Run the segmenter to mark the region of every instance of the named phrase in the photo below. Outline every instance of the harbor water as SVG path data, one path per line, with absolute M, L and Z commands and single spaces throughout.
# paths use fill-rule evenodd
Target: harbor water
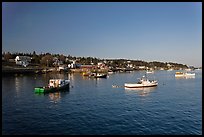
M 21 134 L 32 135 L 40 134 L 45 135 L 159 135 L 192 135 L 190 134 L 202 135 L 202 70 L 197 70 L 195 78 L 174 78 L 175 71 L 164 71 L 156 71 L 152 74 L 147 74 L 149 79 L 156 79 L 159 83 L 157 87 L 134 89 L 127 89 L 123 87 L 125 83 L 133 83 L 145 74 L 145 71 L 136 71 L 128 73 L 114 73 L 109 75 L 108 78 L 90 78 L 84 77 L 80 74 L 58 74 L 24 75 L 12 75 L 2 76 L 2 134 L 5 135 Z M 38 94 L 34 93 L 34 88 L 40 86 L 46 86 L 50 78 L 66 78 L 70 79 L 70 87 L 67 91 L 42 94 Z M 115 87 L 112 85 L 118 85 Z

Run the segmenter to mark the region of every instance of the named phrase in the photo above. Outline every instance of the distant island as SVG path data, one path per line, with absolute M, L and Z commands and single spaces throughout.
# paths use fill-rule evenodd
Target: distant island
M 101 59 L 93 57 L 75 57 L 70 55 L 66 56 L 62 54 L 56 54 L 44 53 L 38 54 L 37 55 L 35 51 L 32 53 L 17 53 L 3 52 L 2 55 L 2 73 L 8 73 L 29 72 L 36 72 L 34 73 L 46 71 L 44 72 L 51 71 L 63 71 L 82 72 L 88 69 L 106 71 L 104 72 L 113 71 L 122 71 L 143 70 L 174 70 L 195 69 L 199 69 L 192 66 L 187 66 L 186 64 L 182 64 L 170 62 L 160 62 L 156 61 L 148 62 L 140 60 L 117 59 Z

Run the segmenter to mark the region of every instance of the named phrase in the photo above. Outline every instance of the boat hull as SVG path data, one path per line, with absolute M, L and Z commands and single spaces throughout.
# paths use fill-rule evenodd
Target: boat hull
M 148 87 L 154 87 L 158 85 L 157 83 L 147 85 L 139 84 L 125 83 L 124 87 L 129 88 L 135 88 Z
M 194 74 L 186 74 L 186 76 L 195 76 L 195 72 Z
M 184 77 L 186 75 L 176 75 L 175 73 L 175 77 Z
M 175 74 L 175 77 L 194 77 L 195 75 L 195 73 L 187 73 L 183 74 Z
M 34 92 L 37 93 L 46 93 L 58 91 L 62 91 L 68 89 L 69 89 L 69 83 L 61 87 L 47 88 L 49 87 L 39 87 L 35 88 Z
M 102 75 L 100 76 L 93 76 L 96 78 L 107 78 L 107 75 Z

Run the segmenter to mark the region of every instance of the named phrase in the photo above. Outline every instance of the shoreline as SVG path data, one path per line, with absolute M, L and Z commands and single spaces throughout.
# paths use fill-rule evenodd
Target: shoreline
M 30 73 L 28 74 L 33 73 L 37 73 L 35 72 L 40 71 L 43 69 L 37 68 L 18 68 L 14 67 L 16 68 L 2 68 L 2 74 L 26 74 Z

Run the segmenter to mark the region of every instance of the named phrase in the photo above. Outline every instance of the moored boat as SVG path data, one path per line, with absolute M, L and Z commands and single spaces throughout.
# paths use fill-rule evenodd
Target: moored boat
M 147 79 L 144 75 L 137 83 L 126 83 L 123 85 L 127 88 L 134 88 L 149 87 L 153 87 L 158 85 L 158 82 L 155 80 L 151 80 Z
M 184 77 L 186 75 L 182 72 L 176 72 L 175 75 L 175 77 Z
M 105 73 L 92 73 L 88 76 L 90 77 L 95 78 L 107 78 L 108 75 Z
M 91 72 L 83 72 L 82 75 L 85 76 L 90 76 L 91 74 Z
M 185 75 L 188 76 L 195 76 L 195 73 L 191 72 L 186 72 Z
M 146 71 L 146 73 L 151 74 L 155 72 L 151 70 L 147 70 L 149 71 Z
M 34 90 L 35 93 L 46 93 L 51 92 L 64 90 L 68 88 L 69 88 L 70 82 L 70 80 L 60 79 L 50 79 L 49 82 L 48 86 L 42 87 L 36 87 Z
M 193 72 L 184 72 L 186 73 L 182 72 L 176 72 L 175 75 L 175 77 L 194 77 L 195 75 L 195 73 Z

